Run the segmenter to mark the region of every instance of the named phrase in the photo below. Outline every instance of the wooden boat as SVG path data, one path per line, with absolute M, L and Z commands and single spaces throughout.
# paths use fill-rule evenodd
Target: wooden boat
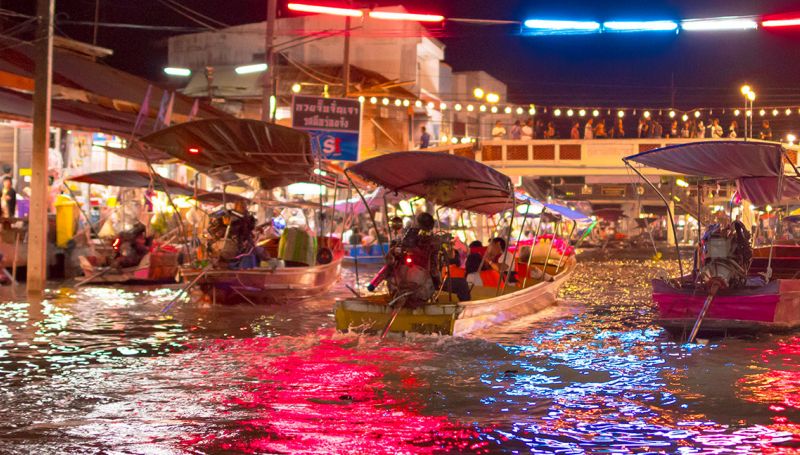
M 559 290 L 572 274 L 576 264 L 574 256 L 566 260 L 559 271 L 551 280 L 543 281 L 531 280 L 525 288 L 520 288 L 509 286 L 498 295 L 495 287 L 474 286 L 471 291 L 473 300 L 459 302 L 455 295 L 444 292 L 439 295 L 435 303 L 431 303 L 415 309 L 404 308 L 400 310 L 390 328 L 391 332 L 402 333 L 408 332 L 459 336 L 535 314 L 555 304 Z M 384 329 L 393 315 L 394 308 L 388 305 L 390 298 L 386 293 L 364 298 L 349 298 L 338 300 L 334 308 L 337 329 L 342 331 L 355 330 L 373 332 Z
M 753 249 L 751 262 L 748 257 L 741 266 L 736 285 L 726 286 L 729 281 L 722 279 L 727 273 L 724 269 L 717 275 L 700 269 L 702 264 L 692 271 L 672 280 L 658 279 L 652 281 L 653 292 L 652 297 L 658 312 L 657 323 L 671 332 L 689 334 L 690 341 L 698 334 L 723 334 L 743 332 L 776 332 L 800 328 L 800 247 L 775 245 Z M 624 160 L 635 172 L 640 173 L 629 161 L 682 174 L 736 182 L 739 195 L 754 204 L 763 205 L 788 197 L 797 197 L 800 193 L 800 180 L 793 176 L 784 175 L 788 156 L 780 143 L 757 141 L 708 141 L 699 143 L 665 147 L 629 157 Z
M 429 299 L 418 305 L 404 305 L 403 295 L 391 295 L 392 290 L 369 296 L 338 299 L 334 309 L 337 329 L 343 331 L 354 330 L 370 332 L 379 331 L 401 333 L 411 332 L 462 335 L 536 313 L 554 304 L 560 287 L 567 281 L 575 269 L 576 261 L 573 251 L 555 263 L 553 276 L 545 275 L 534 265 L 529 269 L 542 279 L 524 278 L 528 264 L 518 264 L 517 271 L 523 271 L 515 283 L 491 287 L 475 286 L 471 288 L 468 300 L 459 301 L 455 294 L 441 288 Z M 507 176 L 478 162 L 454 155 L 419 152 L 398 152 L 367 160 L 352 167 L 347 171 L 392 191 L 423 197 L 441 206 L 491 215 L 513 208 L 516 200 L 512 184 Z M 524 288 L 519 280 L 526 282 Z
M 253 303 L 284 303 L 288 301 L 304 299 L 325 293 L 340 279 L 343 253 L 340 249 L 329 264 L 306 267 L 282 267 L 278 268 L 262 267 L 235 270 L 215 269 L 181 268 L 180 274 L 186 282 L 194 282 L 216 303 L 245 301 Z
M 121 269 L 100 265 L 108 263 L 107 258 L 114 253 L 113 248 L 109 245 L 93 245 L 93 254 L 79 256 L 78 261 L 85 277 L 81 284 L 107 284 L 114 283 L 137 284 L 155 284 L 174 283 L 178 275 L 179 255 L 177 248 L 167 244 L 153 249 L 141 259 L 138 265 Z M 147 172 L 131 170 L 111 170 L 69 177 L 68 181 L 98 185 L 145 189 L 149 188 L 185 196 L 191 196 L 196 193 L 192 188 L 175 181 L 161 177 L 155 179 Z
M 98 266 L 97 258 L 93 256 L 79 256 L 79 264 L 88 281 L 84 281 L 85 284 L 157 284 L 176 283 L 179 271 L 178 252 L 159 250 L 155 250 L 145 255 L 137 266 L 118 269 L 106 266 Z
M 330 182 L 315 177 L 314 170 L 318 164 L 313 157 L 309 135 L 302 131 L 255 120 L 224 118 L 188 122 L 160 130 L 139 140 L 149 147 L 162 151 L 202 171 L 214 174 L 222 169 L 258 179 L 260 190 L 268 190 L 293 183 L 315 181 L 325 184 Z M 339 279 L 344 252 L 340 240 L 320 234 L 317 239 L 320 248 L 325 247 L 330 254 L 323 259 L 312 252 L 312 259 L 302 262 L 285 260 L 285 264 L 276 259 L 286 259 L 278 254 L 277 243 L 267 248 L 270 257 L 277 260 L 273 263 L 235 264 L 212 260 L 210 264 L 201 266 L 199 260 L 192 266 L 180 268 L 180 274 L 187 287 L 197 287 L 213 301 L 219 303 L 276 303 L 307 298 L 324 293 Z M 338 189 L 338 178 L 333 180 L 334 187 Z M 267 201 L 267 205 L 274 206 L 275 201 Z

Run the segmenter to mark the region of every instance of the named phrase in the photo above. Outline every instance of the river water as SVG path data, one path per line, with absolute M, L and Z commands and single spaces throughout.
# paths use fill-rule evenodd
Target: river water
M 676 263 L 643 261 L 584 262 L 562 293 L 562 302 L 542 314 L 466 338 L 415 336 L 379 341 L 374 337 L 335 333 L 332 311 L 333 296 L 286 306 L 214 306 L 204 303 L 180 303 L 166 317 L 159 312 L 175 293 L 175 288 L 53 288 L 46 301 L 30 304 L 7 288 L 0 307 L 0 453 L 101 453 L 105 454 L 242 453 L 321 453 L 407 454 L 424 453 L 556 453 L 565 454 L 682 453 L 797 453 L 800 446 L 800 337 L 789 335 L 717 340 L 690 346 L 676 343 L 654 324 L 647 279 L 674 269 Z

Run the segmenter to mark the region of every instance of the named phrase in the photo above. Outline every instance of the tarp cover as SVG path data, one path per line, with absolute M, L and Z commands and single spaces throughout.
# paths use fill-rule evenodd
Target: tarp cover
M 651 167 L 685 175 L 727 179 L 735 179 L 741 177 L 757 177 L 776 176 L 783 171 L 781 162 L 782 150 L 781 144 L 772 142 L 752 141 L 704 141 L 663 147 L 627 157 L 624 159 Z
M 269 189 L 311 179 L 314 164 L 309 136 L 305 132 L 256 120 L 223 118 L 225 119 L 209 119 L 187 122 L 164 129 L 143 137 L 138 140 L 152 147 L 167 153 L 201 171 L 212 174 L 219 169 L 229 169 L 237 173 L 258 178 L 263 189 Z M 199 153 L 190 153 L 190 149 L 196 149 Z
M 588 216 L 582 213 L 565 206 L 549 203 L 544 203 L 526 194 L 517 192 L 516 197 L 520 203 L 538 206 L 535 213 L 532 212 L 528 214 L 537 216 L 541 212 L 543 208 L 547 209 L 546 213 L 556 214 L 566 219 L 574 221 L 586 221 L 590 219 Z
M 240 202 L 249 203 L 251 200 L 247 197 L 232 193 L 214 192 L 203 192 L 194 199 L 202 203 L 214 204 L 233 203 Z
M 467 158 L 437 152 L 395 152 L 366 160 L 349 168 L 349 172 L 382 186 L 391 191 L 405 193 L 425 198 L 439 205 L 491 215 L 512 207 L 513 185 L 507 176 L 481 163 Z
M 784 176 L 783 178 L 781 196 L 780 201 L 778 195 L 778 177 L 752 177 L 737 179 L 737 189 L 742 198 L 756 205 L 762 205 L 778 203 L 782 201 L 800 196 L 800 180 L 794 177 Z
M 132 188 L 148 188 L 152 186 L 155 190 L 164 191 L 166 185 L 166 190 L 171 194 L 190 196 L 194 195 L 194 189 L 173 180 L 167 179 L 163 177 L 153 176 L 147 172 L 131 170 L 112 170 L 81 175 L 79 176 L 68 177 L 67 180 L 75 182 Z

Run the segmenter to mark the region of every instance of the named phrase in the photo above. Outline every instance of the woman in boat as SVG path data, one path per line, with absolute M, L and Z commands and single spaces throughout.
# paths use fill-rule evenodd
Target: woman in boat
M 501 277 L 499 272 L 487 264 L 483 257 L 476 253 L 472 253 L 467 258 L 465 267 L 466 275 L 466 281 L 473 286 L 496 287 L 500 281 Z
M 460 256 L 457 250 L 453 250 L 453 254 L 448 265 L 442 270 L 442 276 L 444 279 L 443 290 L 457 295 L 459 301 L 466 301 L 470 300 L 470 287 L 466 279 L 466 273 L 465 269 L 460 267 Z

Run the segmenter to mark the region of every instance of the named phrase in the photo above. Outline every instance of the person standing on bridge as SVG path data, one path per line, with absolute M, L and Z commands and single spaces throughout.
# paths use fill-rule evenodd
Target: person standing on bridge
M 594 134 L 593 123 L 594 122 L 593 118 L 589 118 L 586 123 L 584 129 L 584 139 L 592 139 L 594 138 Z
M 430 135 L 427 131 L 425 126 L 422 126 L 421 128 L 420 145 L 420 149 L 425 149 L 429 147 L 430 143 Z

